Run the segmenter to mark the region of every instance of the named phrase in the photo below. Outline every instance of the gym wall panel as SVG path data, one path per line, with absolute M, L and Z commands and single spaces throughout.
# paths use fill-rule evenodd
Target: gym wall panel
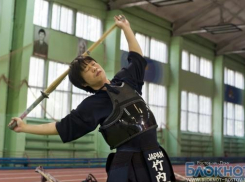
M 204 38 L 196 34 L 192 34 L 188 35 L 185 35 L 183 36 L 184 40 L 184 48 L 188 49 L 190 51 L 194 51 L 193 53 L 197 54 L 197 55 L 205 57 L 205 58 L 213 60 L 213 59 L 215 56 L 215 51 L 216 45 L 212 42 L 207 39 Z
M 213 100 L 213 108 L 212 121 L 213 146 L 214 156 L 223 156 L 224 154 L 224 147 L 223 143 L 224 137 L 223 130 L 224 132 L 223 125 L 224 127 L 223 120 L 224 113 L 223 109 L 224 103 L 223 105 L 224 97 L 224 70 L 224 56 L 216 56 L 215 60 L 214 61 L 214 81 Z
M 28 77 L 28 68 L 30 55 L 32 51 L 32 47 L 27 45 L 32 45 L 32 38 L 29 37 L 32 30 L 32 22 L 33 12 L 34 1 L 28 0 L 21 1 L 15 1 L 15 7 L 16 7 L 12 13 L 15 17 L 13 24 L 12 47 L 13 53 L 11 57 L 11 62 L 9 70 L 9 78 L 12 84 L 8 91 L 7 100 L 8 98 L 7 113 L 9 113 L 5 123 L 8 123 L 13 116 L 19 116 L 25 110 L 26 106 L 27 90 L 27 86 L 24 82 Z M 17 134 L 9 130 L 6 130 L 6 134 L 5 147 L 6 151 L 11 153 L 6 153 L 5 157 L 22 157 L 24 149 L 25 143 L 25 134 Z M 16 153 L 13 152 L 16 151 Z
M 49 30 L 49 38 L 50 36 L 49 42 L 48 59 L 51 60 L 67 63 L 70 63 L 76 57 L 78 52 L 77 48 L 78 44 L 78 38 L 74 36 L 57 31 L 50 29 Z
M 72 142 L 65 143 L 64 144 L 58 135 L 54 135 L 46 136 L 40 135 L 26 134 L 26 138 L 25 139 L 26 141 L 25 150 L 24 154 L 29 157 L 45 157 L 50 158 L 54 157 L 61 158 L 82 158 L 97 157 L 97 143 L 95 142 L 97 137 L 96 132 L 92 132 Z M 28 118 L 28 124 L 39 124 L 48 123 L 48 121 L 39 121 L 36 119 L 32 120 L 31 118 Z
M 244 147 L 245 143 L 244 138 L 233 137 L 225 136 L 224 139 L 224 154 L 228 157 L 244 157 L 245 153 L 245 149 Z
M 181 148 L 182 156 L 194 157 L 196 156 L 200 157 L 213 156 L 213 139 L 211 135 L 207 135 L 199 134 L 191 133 L 193 134 L 182 132 L 181 135 Z
M 7 98 L 9 86 L 10 83 L 6 83 L 9 79 L 10 54 L 9 54 L 11 49 L 12 43 L 13 18 L 14 6 L 14 0 L 7 0 L 9 1 L 0 0 L 0 122 L 0 157 L 3 157 L 4 153 L 6 153 L 6 151 L 4 147 L 4 145 L 6 138 L 7 123 L 9 122 L 8 117 L 9 113 L 7 111 L 7 106 L 8 102 Z
M 2 20 L 2 16 L 3 6 L 3 2 L 2 1 L 4 0 L 0 0 L 0 32 L 1 34 L 1 29 L 2 25 L 1 24 Z M 0 40 L 1 40 L 1 39 L 0 38 Z
M 166 140 L 165 145 L 167 145 L 166 150 L 170 156 L 172 156 L 176 157 L 181 155 L 180 135 L 181 134 L 180 129 L 180 109 L 181 99 L 180 94 L 181 90 L 180 85 L 181 76 L 180 78 L 181 62 L 181 52 L 183 48 L 183 38 L 181 37 L 172 37 L 171 41 L 170 52 L 169 67 L 170 65 L 170 79 L 168 89 L 168 98 L 167 123 L 168 128 L 165 133 Z
M 211 79 L 206 78 L 194 73 L 187 71 L 181 69 L 180 73 L 181 77 L 181 83 L 180 81 L 181 90 L 185 90 L 186 91 L 195 93 L 201 95 L 207 96 L 212 98 L 213 94 L 213 80 Z
M 213 156 L 213 136 L 206 134 L 189 132 L 185 132 L 181 131 L 181 156 L 188 156 L 192 157 L 199 156 L 197 157 Z M 198 95 L 203 95 L 209 97 L 213 100 L 214 86 L 214 79 L 209 79 L 199 75 L 200 74 L 193 73 L 189 71 L 186 71 L 181 68 L 180 71 L 180 90 L 194 93 Z M 213 69 L 214 70 L 214 65 L 215 54 L 214 50 L 215 50 L 214 44 L 209 41 L 195 35 L 183 36 L 183 50 L 185 50 L 192 54 L 196 55 L 196 56 L 205 58 L 211 61 Z M 213 72 L 212 76 L 214 75 L 214 71 Z M 181 118 L 180 121 L 181 123 Z M 216 121 L 211 121 L 214 122 Z
M 235 71 L 236 71 L 240 72 L 244 74 L 245 72 L 245 60 L 240 57 L 236 56 L 238 55 L 234 55 L 232 56 L 224 56 L 224 67 L 226 67 Z

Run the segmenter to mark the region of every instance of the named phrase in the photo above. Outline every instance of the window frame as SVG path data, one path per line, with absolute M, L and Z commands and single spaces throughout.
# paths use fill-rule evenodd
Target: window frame
M 242 72 L 234 70 L 235 69 L 231 69 L 227 67 L 225 67 L 224 70 L 224 84 L 232 86 L 239 89 L 243 90 L 245 89 L 244 80 L 245 82 L 244 74 Z M 241 86 L 237 86 L 236 77 L 237 74 L 242 76 L 243 82 L 242 81 L 242 86 L 240 87 Z M 228 75 L 229 71 L 232 72 L 233 72 L 233 83 L 229 83 L 230 81 L 228 77 L 229 73 Z
M 35 8 L 36 0 L 34 0 L 34 5 L 33 10 L 34 8 L 33 18 L 33 22 L 32 20 L 33 25 L 40 26 L 45 28 L 49 28 L 50 26 L 50 24 L 52 13 L 51 9 L 52 11 L 52 5 L 49 1 L 45 0 L 40 0 L 42 1 L 46 1 L 48 4 L 47 19 L 47 24 L 48 25 L 44 26 L 40 24 L 36 24 L 34 21 L 35 17 L 35 11 L 36 13 Z
M 145 54 L 144 50 L 146 49 L 141 48 L 143 53 L 144 55 L 144 57 L 150 58 L 150 59 L 161 63 L 168 64 L 169 60 L 169 44 L 166 44 L 168 43 L 164 41 L 147 35 L 143 34 L 139 32 L 137 32 L 136 31 L 135 36 L 138 34 L 145 37 L 145 39 L 148 39 L 148 45 L 145 46 L 148 47 L 148 51 L 147 49 Z M 157 42 L 160 43 L 164 44 L 166 47 L 166 55 L 164 55 L 163 60 L 163 61 L 156 59 L 152 58 L 151 53 L 152 45 L 151 47 L 152 39 Z M 125 36 L 123 30 L 121 30 L 120 39 L 120 50 L 124 51 L 129 52 L 128 47 L 129 46 L 125 45 L 126 38 L 124 39 Z M 140 46 L 141 47 L 141 43 Z M 167 62 L 164 62 L 165 61 Z
M 212 126 L 213 120 L 212 115 L 213 117 L 212 106 L 212 99 L 213 98 L 202 95 L 201 95 L 191 92 L 185 91 L 187 90 L 182 90 L 181 93 L 181 97 L 180 97 L 181 102 L 180 115 L 180 131 L 183 132 L 188 132 L 202 134 L 207 135 L 211 135 L 212 133 Z M 209 108 L 211 112 L 210 115 L 206 113 L 201 113 L 200 110 L 200 97 L 203 97 L 207 99 L 210 99 L 210 108 Z M 200 130 L 200 116 L 206 116 L 210 117 L 210 131 L 208 132 L 204 132 Z M 189 115 L 190 113 L 195 114 L 197 114 L 197 131 L 193 131 L 189 130 Z M 197 97 L 197 101 L 196 106 L 197 106 L 197 110 L 196 112 L 192 111 L 189 110 L 189 98 L 190 94 L 192 94 Z M 186 124 L 183 128 L 182 121 L 182 112 L 185 112 L 185 118 Z M 185 107 L 187 108 L 182 108 L 183 101 L 182 94 L 185 94 L 186 96 Z
M 196 74 L 202 77 L 209 79 L 213 79 L 214 73 L 213 65 L 213 61 L 201 56 L 199 56 L 185 49 L 182 49 L 181 56 L 181 70 L 190 72 L 194 74 Z M 209 62 L 211 67 L 210 74 L 211 75 L 203 76 L 205 75 L 201 75 L 201 60 Z M 197 59 L 196 72 L 192 71 L 191 70 L 191 55 L 196 56 L 198 60 Z M 184 65 L 183 60 L 183 54 L 184 52 L 187 53 L 187 59 L 188 57 L 187 64 L 188 65 Z M 187 69 L 184 68 L 184 66 L 187 66 Z
M 74 86 L 68 80 L 68 88 L 67 90 L 63 90 L 59 89 L 54 90 L 54 92 L 58 92 L 65 93 L 67 94 L 68 102 L 67 113 L 64 113 L 64 116 L 70 113 L 71 110 L 76 108 L 73 108 L 73 95 L 80 95 L 85 98 L 91 95 L 91 94 L 85 91 L 79 91 L 82 93 L 75 92 Z M 50 85 L 48 82 L 49 75 L 48 74 L 49 70 L 50 62 L 61 64 L 68 65 L 67 63 L 63 63 L 56 61 L 52 60 L 48 60 L 34 56 L 31 56 L 30 59 L 31 61 L 31 58 L 36 58 L 40 59 L 44 61 L 43 76 L 43 85 L 42 87 L 29 85 L 28 88 L 29 89 L 40 89 L 40 91 L 44 91 Z M 42 106 L 40 107 L 44 107 L 44 109 L 42 108 L 40 113 L 41 117 L 37 117 L 31 116 L 27 118 L 31 118 L 40 119 L 51 120 L 59 120 L 63 118 L 54 118 L 54 116 L 48 112 L 47 103 L 48 105 L 48 101 L 49 100 L 45 99 L 41 102 Z M 41 95 L 35 95 L 35 100 Z M 28 76 L 30 73 L 31 66 L 29 69 Z M 55 80 L 49 81 L 52 83 Z M 28 102 L 28 95 L 27 97 L 27 104 Z M 52 92 L 54 96 L 54 94 L 52 91 L 51 96 L 52 98 Z M 51 115 L 51 117 L 47 116 L 50 115 Z M 82 101 L 83 100 L 79 101 L 82 102 Z
M 90 41 L 95 42 L 102 36 L 103 32 L 103 21 L 98 17 L 87 14 L 81 11 L 76 11 L 75 15 L 74 15 L 76 18 L 74 33 L 74 34 L 76 37 L 84 39 Z M 78 13 L 88 16 L 90 18 L 98 19 L 99 20 L 101 24 L 100 31 L 100 36 L 99 34 L 98 39 L 94 40 L 88 39 L 81 36 L 77 35 L 77 23 L 78 23 L 77 19 Z
M 57 31 L 70 35 L 75 35 L 76 23 L 76 16 L 75 16 L 77 12 L 78 11 L 70 7 L 56 2 L 52 2 L 51 4 L 50 2 L 50 9 L 51 13 L 49 25 L 50 29 L 55 30 L 53 31 Z M 72 19 L 72 25 L 71 29 L 72 29 L 71 33 L 66 32 L 61 30 L 60 27 L 61 17 L 61 11 L 60 13 L 59 28 L 57 29 L 56 29 L 52 27 L 53 15 L 53 7 L 55 4 L 59 6 L 60 6 L 60 12 L 61 10 L 61 8 L 64 7 L 68 9 L 72 10 L 73 14 Z
M 223 118 L 223 136 L 228 137 L 232 137 L 243 138 L 245 135 L 245 129 L 244 124 L 245 122 L 244 113 L 245 115 L 244 110 L 244 106 L 239 104 L 232 103 L 230 102 L 224 101 L 224 106 L 223 113 L 224 111 Z M 238 135 L 236 135 L 236 122 L 242 122 L 243 124 L 243 134 L 242 136 Z M 243 114 L 243 120 L 237 119 L 236 118 L 236 106 L 241 106 L 243 111 L 242 116 Z M 229 118 L 227 113 L 228 108 L 228 104 L 231 104 L 233 109 L 233 117 L 231 118 Z M 233 124 L 232 123 L 233 127 L 232 125 L 233 130 L 233 134 L 228 134 L 228 128 L 230 128 L 226 126 L 228 126 L 228 120 L 231 120 Z
M 144 82 L 144 84 L 142 90 L 142 97 L 146 103 L 149 107 L 151 110 L 151 106 L 159 108 L 163 108 L 165 111 L 165 118 L 163 118 L 163 119 L 160 126 L 158 126 L 158 130 L 161 130 L 166 128 L 167 122 L 167 118 L 168 118 L 167 116 L 168 112 L 167 114 L 168 102 L 168 94 L 166 86 L 159 84 L 148 82 Z M 149 102 L 151 93 L 149 93 L 149 86 L 150 84 L 154 84 L 155 85 L 165 87 L 162 89 L 165 89 L 165 102 L 162 106 L 160 105 L 150 104 Z M 155 113 L 152 114 L 156 115 Z M 151 111 L 153 112 L 152 109 Z M 158 124 L 158 121 L 156 121 L 157 122 Z M 157 118 L 155 119 L 157 120 Z

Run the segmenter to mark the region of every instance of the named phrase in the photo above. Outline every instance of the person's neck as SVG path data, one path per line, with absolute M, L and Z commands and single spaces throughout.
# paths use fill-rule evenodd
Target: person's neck
M 105 82 L 103 82 L 104 83 L 98 86 L 92 87 L 94 90 L 100 90 L 101 89 L 101 90 L 106 90 L 106 87 L 103 87 L 105 84 L 110 84 L 110 80 L 107 79 Z M 103 87 L 103 88 L 102 87 Z M 101 88 L 102 88 L 102 89 Z

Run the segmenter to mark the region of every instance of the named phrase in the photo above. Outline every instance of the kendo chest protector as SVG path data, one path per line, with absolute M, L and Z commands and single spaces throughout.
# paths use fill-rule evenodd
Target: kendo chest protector
M 107 92 L 110 98 L 113 105 L 113 109 L 112 113 L 108 116 L 101 126 L 99 130 L 110 147 L 112 149 L 116 148 L 127 141 L 144 132 L 153 128 L 157 128 L 156 120 L 152 112 L 140 95 L 138 94 L 136 90 L 132 89 L 129 85 L 123 82 L 121 86 L 109 86 L 118 91 L 114 93 L 107 88 Z

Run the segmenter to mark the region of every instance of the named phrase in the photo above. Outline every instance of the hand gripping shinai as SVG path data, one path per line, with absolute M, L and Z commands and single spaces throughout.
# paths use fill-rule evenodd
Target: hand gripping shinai
M 48 98 L 49 94 L 55 90 L 56 88 L 68 74 L 70 69 L 70 68 L 68 69 L 54 81 L 51 84 L 44 92 L 42 90 L 41 92 L 41 96 L 38 98 L 36 100 L 30 107 L 26 109 L 26 111 L 19 117 L 22 119 L 26 117 L 44 98 Z M 87 56 L 93 51 L 95 47 L 101 43 L 107 36 L 116 26 L 116 24 L 114 24 L 110 29 L 106 31 L 98 41 L 91 45 L 91 46 L 86 52 L 81 55 L 83 56 Z M 17 126 L 17 122 L 15 121 L 9 125 L 9 128 L 12 130 Z M 121 21 L 125 20 L 125 17 L 123 16 L 119 16 Z

